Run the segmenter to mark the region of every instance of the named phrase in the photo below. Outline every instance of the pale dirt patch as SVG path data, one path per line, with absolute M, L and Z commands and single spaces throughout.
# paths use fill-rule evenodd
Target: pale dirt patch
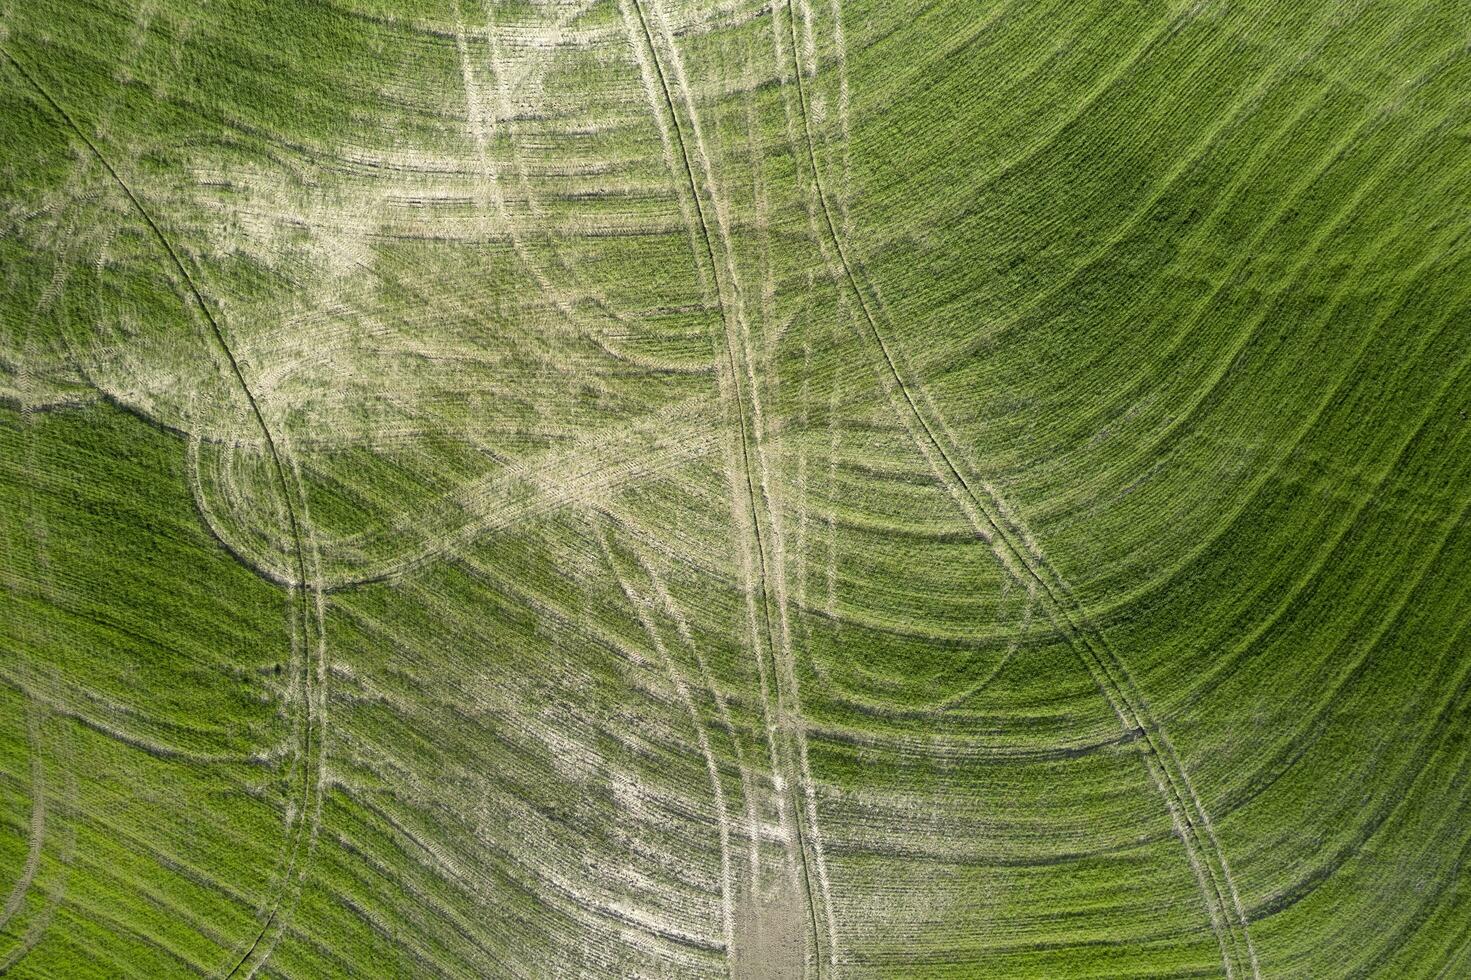
M 734 980 L 790 980 L 804 976 L 808 967 L 807 916 L 804 897 L 793 875 L 772 876 L 768 889 L 758 890 L 743 889 L 738 899 L 735 923 L 731 975 Z

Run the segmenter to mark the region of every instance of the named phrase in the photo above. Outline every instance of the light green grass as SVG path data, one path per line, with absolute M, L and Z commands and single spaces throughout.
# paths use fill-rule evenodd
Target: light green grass
M 1471 800 L 1467 779 L 1471 249 L 1471 11 L 1459 0 L 1398 3 L 712 2 L 38 2 L 9 5 L 0 24 L 0 971 L 19 976 L 1451 977 L 1471 970 Z

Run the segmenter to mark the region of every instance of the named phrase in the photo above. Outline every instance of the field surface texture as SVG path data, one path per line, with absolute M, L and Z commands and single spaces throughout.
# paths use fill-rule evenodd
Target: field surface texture
M 0 5 L 0 972 L 19 977 L 967 978 L 996 977 L 1460 978 L 1471 968 L 1471 0 L 11 0 Z

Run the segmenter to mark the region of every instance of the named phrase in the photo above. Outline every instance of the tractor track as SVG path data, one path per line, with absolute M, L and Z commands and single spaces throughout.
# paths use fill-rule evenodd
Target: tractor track
M 749 420 L 741 391 L 740 370 L 730 324 L 739 314 L 729 310 L 722 294 L 720 268 L 689 150 L 670 89 L 670 84 L 640 0 L 627 0 L 639 26 L 663 102 L 662 110 L 668 113 L 681 167 L 693 205 L 704 255 L 723 322 L 727 365 L 736 394 L 735 399 L 740 436 L 739 444 L 747 501 L 751 511 L 751 532 L 756 551 L 761 597 L 759 605 L 767 658 L 771 664 L 773 682 L 776 686 L 777 716 L 782 720 L 781 666 L 778 661 L 769 586 L 770 579 L 768 549 L 761 530 L 760 503 L 765 497 L 757 492 L 748 427 L 759 425 L 759 421 Z M 823 954 L 816 900 L 801 809 L 796 796 L 796 780 L 787 780 L 790 789 L 801 878 L 814 947 L 815 976 L 820 977 Z M 712 207 L 720 208 L 711 189 Z
M 879 325 L 837 231 L 815 150 L 799 49 L 793 0 L 787 0 L 787 17 L 791 37 L 793 66 L 801 109 L 807 153 L 822 219 L 845 283 L 857 303 L 870 338 L 879 351 L 894 390 L 899 393 L 926 452 L 940 463 L 946 481 L 984 526 L 978 528 L 1008 568 L 1036 584 L 1049 617 L 1056 622 L 1097 683 L 1126 730 L 1137 733 L 1143 745 L 1147 768 L 1160 790 L 1200 884 L 1221 949 L 1228 978 L 1241 969 L 1257 978 L 1259 969 L 1240 897 L 1211 822 L 1175 751 L 1117 655 L 1091 623 L 1070 588 L 993 490 L 982 482 L 979 491 L 955 463 L 956 451 L 941 434 L 941 423 L 922 410 Z M 1196 852 L 1204 855 L 1205 866 L 1201 868 Z
M 0 52 L 81 141 L 119 187 L 159 244 L 206 323 L 238 386 L 265 441 L 285 509 L 296 557 L 298 579 L 290 588 L 298 608 L 302 657 L 306 658 L 311 645 L 308 624 L 310 617 L 306 595 L 308 583 L 302 533 L 293 501 L 293 492 L 274 436 L 225 334 L 174 246 L 132 188 L 71 115 L 8 48 L 0 47 Z M 283 892 L 296 865 L 308 815 L 314 813 L 313 799 L 321 789 L 313 785 L 311 767 L 313 751 L 312 701 L 314 696 L 309 679 L 311 672 L 309 665 L 303 671 L 303 700 L 302 805 L 289 849 L 286 870 L 277 885 Z M 275 922 L 283 904 L 279 893 L 270 912 L 251 944 L 226 975 L 227 979 L 239 975 Z M 259 961 L 246 972 L 247 977 L 260 967 Z

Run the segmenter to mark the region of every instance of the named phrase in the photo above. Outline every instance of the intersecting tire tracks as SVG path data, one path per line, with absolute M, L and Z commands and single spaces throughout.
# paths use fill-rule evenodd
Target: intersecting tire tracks
M 740 394 L 740 374 L 732 346 L 734 341 L 726 328 L 726 357 L 735 389 L 743 470 L 760 575 L 760 609 L 767 656 L 772 666 L 773 684 L 779 687 L 781 671 L 777 658 L 768 586 L 767 557 L 759 517 L 759 498 L 755 485 L 747 428 L 748 424 L 745 405 Z M 640 26 L 665 105 L 669 114 L 683 172 L 693 204 L 717 302 L 721 309 L 722 321 L 728 324 L 729 320 L 720 288 L 720 272 L 692 163 L 666 75 L 641 0 L 629 0 Z M 814 946 L 815 975 L 820 978 L 823 954 L 821 931 L 818 924 L 815 896 L 800 805 L 796 796 L 798 780 L 789 780 L 802 880 Z M 778 705 L 782 701 L 778 690 Z
M 1142 741 L 1147 767 L 1156 779 L 1196 874 L 1217 936 L 1228 978 L 1240 970 L 1254 977 L 1260 975 L 1242 904 L 1226 864 L 1222 847 L 1175 751 L 1116 653 L 1093 625 L 1069 587 L 1021 527 L 1006 516 L 1008 508 L 989 487 L 976 488 L 955 462 L 956 454 L 920 406 L 893 355 L 836 230 L 815 151 L 800 58 L 793 0 L 787 0 L 787 17 L 791 35 L 792 56 L 807 152 L 823 223 L 838 260 L 844 282 L 859 306 L 868 334 L 882 356 L 888 374 L 928 447 L 943 466 L 943 475 L 979 512 L 988 526 L 999 558 L 1039 587 L 1041 598 L 1128 732 Z M 1197 852 L 1206 860 L 1203 871 L 1197 866 Z
M 305 681 L 303 685 L 304 723 L 302 763 L 303 802 L 292 837 L 286 869 L 278 883 L 281 892 L 285 891 L 295 868 L 307 822 L 313 812 L 313 785 L 311 769 L 313 732 L 309 653 L 311 645 L 307 625 L 310 620 L 306 595 L 308 582 L 302 536 L 290 485 L 274 437 L 223 331 L 171 242 L 131 188 L 99 148 L 61 104 L 7 48 L 0 48 L 5 57 L 30 86 L 34 88 L 88 149 L 123 192 L 164 252 L 208 326 L 249 406 L 270 455 L 277 486 L 285 506 L 296 559 L 298 578 L 291 590 L 296 598 Z M 226 975 L 227 979 L 236 976 L 250 959 L 281 912 L 282 899 L 279 893 L 267 918 L 245 952 Z

